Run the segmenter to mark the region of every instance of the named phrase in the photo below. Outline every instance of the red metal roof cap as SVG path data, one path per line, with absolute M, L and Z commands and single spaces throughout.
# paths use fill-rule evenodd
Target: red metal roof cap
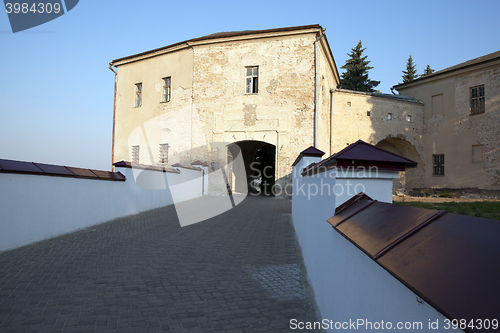
M 322 151 L 312 146 L 310 146 L 310 147 L 304 150 L 299 154 L 302 154 L 304 156 L 315 156 L 322 157 L 325 153 Z
M 358 141 L 350 145 L 339 152 L 329 157 L 327 160 L 342 160 L 351 160 L 374 161 L 381 162 L 400 163 L 408 165 L 417 165 L 417 162 L 414 161 L 397 154 L 393 153 L 389 151 L 375 146 L 367 143 L 359 139 Z

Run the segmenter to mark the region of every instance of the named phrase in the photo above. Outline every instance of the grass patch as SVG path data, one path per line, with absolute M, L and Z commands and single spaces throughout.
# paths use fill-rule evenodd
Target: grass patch
M 500 202 L 483 201 L 469 202 L 451 202 L 435 203 L 413 202 L 409 202 L 404 201 L 400 202 L 393 202 L 396 204 L 436 210 L 445 210 L 451 213 L 485 218 L 490 219 L 500 220 Z

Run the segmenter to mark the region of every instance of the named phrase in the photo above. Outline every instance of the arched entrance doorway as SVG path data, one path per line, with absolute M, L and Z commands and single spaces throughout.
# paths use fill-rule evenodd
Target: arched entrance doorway
M 244 163 L 246 176 L 235 174 L 232 170 L 228 170 L 228 182 L 232 191 L 243 193 L 247 190 L 249 194 L 256 194 L 271 195 L 273 186 L 275 182 L 275 172 L 276 150 L 275 146 L 266 142 L 250 140 L 246 140 L 233 143 L 228 146 L 228 166 L 234 157 L 241 153 Z M 244 182 L 236 177 L 246 177 Z M 242 188 L 244 186 L 247 188 Z
M 423 170 L 422 159 L 415 146 L 405 139 L 396 137 L 389 137 L 375 144 L 378 147 L 400 155 L 415 161 L 418 163 L 417 168 L 409 168 L 404 172 L 399 172 L 399 178 L 394 180 L 394 189 L 403 189 L 410 190 L 417 187 L 421 187 L 423 182 Z

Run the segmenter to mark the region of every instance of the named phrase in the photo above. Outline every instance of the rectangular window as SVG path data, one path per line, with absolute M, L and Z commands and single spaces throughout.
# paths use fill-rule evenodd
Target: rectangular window
M 142 106 L 142 83 L 138 83 L 134 86 L 136 86 L 135 93 L 135 107 L 137 108 Z
M 256 67 L 247 67 L 245 68 L 246 72 L 246 77 L 245 86 L 246 84 L 245 92 L 248 94 L 254 94 L 258 93 L 258 66 L 254 66 Z
M 432 110 L 432 115 L 443 115 L 443 94 L 439 94 L 441 95 L 436 95 L 432 96 L 432 100 L 431 104 Z
M 388 117 L 387 118 L 388 120 L 392 120 L 393 118 L 393 114 L 392 113 L 388 113 Z
M 477 164 L 481 164 L 483 161 L 483 145 L 473 145 L 472 148 L 472 163 Z
M 371 116 L 371 111 L 367 111 L 367 116 Z
M 484 113 L 485 111 L 485 96 L 484 85 L 480 85 L 482 86 L 478 86 L 470 88 L 470 115 Z
M 139 163 L 139 150 L 140 146 L 139 145 L 136 145 L 132 146 L 132 162 L 135 163 Z
M 407 115 L 407 121 L 410 122 L 412 121 L 412 119 L 411 115 Z
M 159 145 L 159 163 L 163 165 L 166 165 L 168 162 L 168 154 L 169 144 L 167 143 L 163 143 Z
M 171 98 L 171 77 L 165 77 L 167 78 L 163 78 L 163 91 L 162 102 L 169 102 Z
M 433 155 L 433 176 L 444 176 L 444 154 L 439 154 L 441 155 Z

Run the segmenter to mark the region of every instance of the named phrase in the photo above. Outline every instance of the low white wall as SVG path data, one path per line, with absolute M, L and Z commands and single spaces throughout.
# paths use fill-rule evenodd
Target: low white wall
M 140 174 L 136 183 L 134 175 L 135 169 L 115 168 L 127 177 L 127 181 L 109 181 L 89 179 L 21 174 L 0 173 L 0 251 L 4 251 L 107 221 L 117 218 L 168 205 L 178 202 L 202 196 L 201 171 L 182 169 L 181 174 L 144 170 L 139 170 Z M 177 195 L 173 198 L 169 186 L 170 182 L 175 186 Z
M 293 171 L 294 181 L 292 207 L 293 223 L 301 248 L 306 269 L 323 322 L 328 331 L 345 331 L 353 329 L 353 325 L 345 328 L 345 324 L 359 323 L 368 321 L 381 325 L 381 321 L 390 322 L 393 329 L 386 329 L 363 326 L 356 326 L 358 330 L 371 331 L 393 331 L 398 323 L 423 323 L 421 328 L 413 327 L 405 331 L 437 332 L 429 327 L 429 319 L 432 323 L 439 319 L 439 328 L 442 329 L 445 317 L 428 304 L 418 302 L 415 294 L 332 228 L 325 220 L 334 215 L 335 208 L 354 195 L 348 195 L 346 191 L 340 195 L 328 194 L 326 183 L 330 188 L 341 186 L 348 187 L 347 182 L 354 184 L 363 184 L 365 193 L 374 199 L 385 202 L 392 202 L 392 179 L 397 177 L 397 172 L 379 172 L 371 178 L 357 178 L 355 173 L 337 173 L 336 169 L 307 177 L 302 177 L 299 172 L 307 164 L 321 160 L 318 159 L 297 164 Z M 344 325 L 343 329 L 335 329 L 330 321 Z M 317 187 L 318 193 L 313 195 Z M 336 193 L 341 193 L 337 188 Z

